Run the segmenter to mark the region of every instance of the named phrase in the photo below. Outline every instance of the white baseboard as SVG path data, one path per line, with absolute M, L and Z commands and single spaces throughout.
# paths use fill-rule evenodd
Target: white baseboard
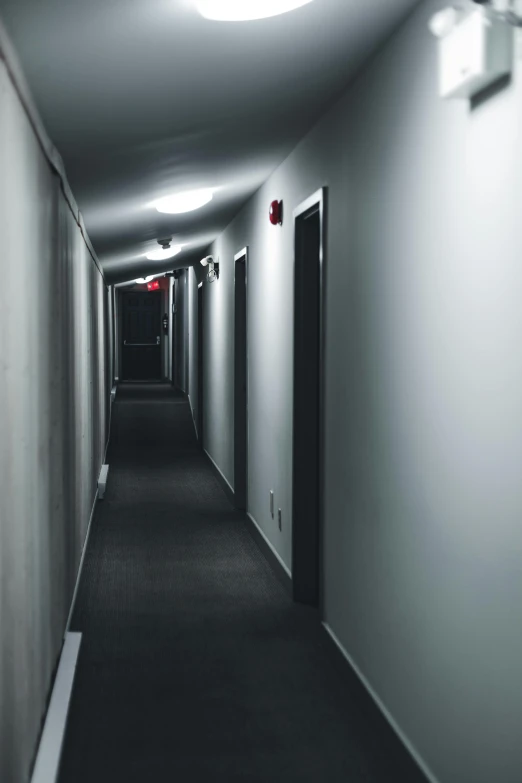
M 107 454 L 109 446 L 110 440 L 111 427 L 112 419 L 112 408 L 115 400 L 117 388 L 117 383 L 112 388 L 110 396 L 109 413 L 108 425 L 107 432 L 107 440 L 106 442 L 103 463 L 106 463 Z
M 98 497 L 100 500 L 104 498 L 108 479 L 109 465 L 104 463 L 101 468 L 98 481 Z
M 205 453 L 212 463 L 230 490 L 233 496 L 234 494 L 234 490 L 230 483 L 214 460 L 206 449 L 203 449 Z
M 290 579 L 292 579 L 292 574 L 290 570 L 272 544 L 269 540 L 266 535 L 250 512 L 247 512 L 247 516 L 255 526 L 259 533 L 274 556 Z
M 95 494 L 90 516 L 86 536 L 84 542 L 78 571 L 72 600 L 67 621 L 65 632 L 67 634 L 69 630 L 78 590 L 90 533 L 94 513 L 99 495 L 98 488 Z M 112 417 L 112 398 L 109 408 L 108 434 L 102 468 L 106 463 L 106 459 L 110 441 Z M 116 385 L 112 388 L 115 389 Z
M 194 413 L 194 409 L 192 403 L 191 398 L 189 394 L 187 394 L 187 396 L 191 412 L 193 422 L 196 435 L 196 437 L 199 441 L 199 437 L 197 428 L 196 419 Z
M 91 529 L 94 514 L 98 497 L 98 489 L 95 494 L 95 495 L 87 530 L 84 542 L 79 566 L 75 586 L 68 617 L 66 626 L 65 635 L 68 634 L 73 613 L 82 572 L 83 566 Z
M 57 780 L 70 702 L 82 635 L 81 633 L 66 633 L 61 655 L 37 755 L 31 783 L 56 783 Z
M 322 622 L 324 628 L 340 651 L 345 659 L 392 728 L 402 743 L 426 777 L 429 783 L 440 783 L 437 778 L 418 752 L 386 707 L 351 657 L 335 634 L 326 622 Z

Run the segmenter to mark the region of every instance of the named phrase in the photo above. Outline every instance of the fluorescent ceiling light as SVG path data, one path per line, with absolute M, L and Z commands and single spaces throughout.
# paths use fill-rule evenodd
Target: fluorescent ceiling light
M 169 196 L 154 202 L 153 205 L 159 213 L 178 214 L 189 212 L 200 208 L 210 202 L 213 197 L 213 191 L 209 189 L 190 191 Z
M 135 283 L 140 284 L 145 284 L 149 282 L 153 279 L 154 276 L 148 276 L 145 278 L 139 278 L 135 280 Z
M 146 255 L 147 259 L 153 261 L 157 261 L 166 260 L 171 258 L 177 255 L 182 249 L 181 245 L 165 249 L 159 249 L 151 252 Z
M 313 1 L 311 0 L 196 0 L 196 8 L 202 16 L 208 19 L 219 21 L 247 21 L 267 18 L 279 15 L 296 9 Z

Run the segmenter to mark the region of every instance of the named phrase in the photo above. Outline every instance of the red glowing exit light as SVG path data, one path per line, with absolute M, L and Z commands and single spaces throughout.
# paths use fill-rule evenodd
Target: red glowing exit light
M 160 286 L 158 279 L 153 281 L 148 283 L 147 286 L 148 290 L 151 291 L 159 290 Z

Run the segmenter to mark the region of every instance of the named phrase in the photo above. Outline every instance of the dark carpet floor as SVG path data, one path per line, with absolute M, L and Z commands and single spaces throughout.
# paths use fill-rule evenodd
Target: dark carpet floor
M 97 505 L 71 630 L 84 633 L 61 765 L 60 783 L 231 783 L 248 780 L 254 783 L 419 783 L 424 779 L 381 718 L 366 704 L 342 660 L 335 654 L 314 610 L 293 604 L 249 533 L 244 516 L 232 508 L 197 445 L 188 403 L 166 385 L 121 385 L 113 409 L 109 480 L 105 499 Z

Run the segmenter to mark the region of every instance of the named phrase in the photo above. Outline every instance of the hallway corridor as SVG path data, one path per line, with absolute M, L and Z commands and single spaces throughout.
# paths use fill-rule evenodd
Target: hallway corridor
M 378 783 L 418 781 L 422 778 L 381 719 L 365 713 L 347 677 L 348 666 L 338 662 L 314 611 L 292 603 L 248 532 L 243 515 L 233 510 L 198 446 L 187 401 L 167 385 L 120 385 L 113 411 L 109 480 L 106 499 L 97 505 L 71 630 L 84 633 L 59 778 L 61 783 L 171 783 L 205 783 L 243 781 L 299 783 Z

